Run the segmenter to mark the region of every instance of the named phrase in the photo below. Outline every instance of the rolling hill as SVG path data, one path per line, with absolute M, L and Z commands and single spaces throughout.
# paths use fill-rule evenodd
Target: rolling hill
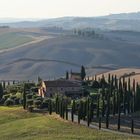
M 40 41 L 33 44 L 29 44 L 22 47 L 0 53 L 0 79 L 28 80 L 26 79 L 35 80 L 39 76 L 44 79 L 55 78 L 65 75 L 66 70 L 80 71 L 80 66 L 83 65 L 87 68 L 87 75 L 90 75 L 124 67 L 134 67 L 140 68 L 139 60 L 140 56 L 139 55 L 140 48 L 138 38 L 138 32 L 131 32 L 130 31 L 128 35 L 125 31 L 102 32 L 103 38 L 92 38 L 80 37 L 69 34 L 67 32 L 61 33 L 48 32 L 46 29 L 39 28 L 33 29 L 26 29 L 28 32 L 28 34 L 32 34 L 40 36 L 53 36 L 50 38 L 46 38 Z
M 16 28 L 31 28 L 36 27 L 34 28 L 47 27 L 45 28 L 52 27 L 61 27 L 65 29 L 81 28 L 85 28 L 87 27 L 99 29 L 104 30 L 123 30 L 128 31 L 126 30 L 135 31 L 140 31 L 140 12 L 136 12 L 138 13 L 129 13 L 113 14 L 105 16 L 95 17 L 66 17 L 50 19 L 46 19 L 35 21 L 28 20 L 24 19 L 22 21 L 16 22 L 12 22 L 12 18 L 11 21 L 11 23 L 3 23 L 3 22 L 0 24 L 1 26 L 6 25 Z
M 134 68 L 120 68 L 122 69 L 113 70 L 107 71 L 109 72 L 104 72 L 100 74 L 97 74 L 97 79 L 100 78 L 102 78 L 102 75 L 104 75 L 105 79 L 108 80 L 108 75 L 110 74 L 111 75 L 115 75 L 119 78 L 124 76 L 126 81 L 128 81 L 129 77 L 130 78 L 130 82 L 132 86 L 133 85 L 133 81 L 135 78 L 136 83 L 139 83 L 140 85 L 140 69 Z M 95 77 L 93 76 L 89 77 L 89 79 L 91 80 Z

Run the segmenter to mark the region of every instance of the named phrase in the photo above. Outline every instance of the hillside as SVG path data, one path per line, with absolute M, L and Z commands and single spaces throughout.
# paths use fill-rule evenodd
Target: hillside
M 14 47 L 30 42 L 35 40 L 35 38 L 32 38 L 34 37 L 27 35 L 29 34 L 22 34 L 22 32 L 17 30 L 13 31 L 15 30 L 9 29 L 4 29 L 0 28 L 0 50 L 5 49 L 13 48 Z
M 133 80 L 134 78 L 137 84 L 137 81 L 140 85 L 140 69 L 132 68 L 121 68 L 123 69 L 111 70 L 113 71 L 104 72 L 100 74 L 97 74 L 97 79 L 102 77 L 103 74 L 107 81 L 109 73 L 111 75 L 115 75 L 119 78 L 123 76 L 125 76 L 125 80 L 127 81 L 129 77 L 131 81 L 131 86 L 133 84 Z M 93 76 L 89 77 L 89 79 L 91 80 L 95 77 Z
M 0 57 L 0 73 L 0 79 L 26 80 L 28 79 L 32 80 L 36 80 L 38 76 L 42 77 L 44 79 L 53 79 L 59 77 L 64 76 L 67 70 L 80 71 L 81 64 L 87 68 L 86 71 L 89 76 L 94 74 L 125 67 L 140 67 L 139 60 L 139 50 L 140 52 L 139 43 L 138 32 L 127 32 L 123 31 L 99 32 L 104 37 L 100 38 L 96 37 L 95 38 L 79 37 L 66 32 L 58 33 L 49 31 L 43 28 L 34 28 L 29 29 L 24 29 L 24 34 L 22 28 L 22 34 L 39 38 L 41 39 L 35 43 L 27 44 L 18 48 L 12 50 L 1 52 Z
M 38 29 L 29 29 L 15 28 L 17 29 L 13 28 L 6 28 L 0 27 L 0 52 L 3 52 L 5 50 L 10 50 L 18 48 L 26 45 L 27 47 L 27 45 L 35 43 L 47 38 L 47 35 L 42 32 L 40 33 Z
M 122 139 L 127 139 L 136 140 L 139 138 L 132 136 L 127 136 L 105 132 L 100 131 L 93 129 L 88 128 L 84 126 L 75 124 L 61 119 L 56 115 L 51 116 L 47 114 L 31 113 L 25 111 L 20 107 L 0 107 L 0 128 L 1 126 L 0 139 L 3 140 L 53 140 L 55 139 L 60 140 L 68 140 L 72 139 L 77 140 L 75 139 L 85 140 L 102 139 L 106 140 L 111 139 L 111 140 Z

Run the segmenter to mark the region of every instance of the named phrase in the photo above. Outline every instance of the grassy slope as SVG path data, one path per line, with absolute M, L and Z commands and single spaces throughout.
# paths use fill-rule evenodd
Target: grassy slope
M 31 41 L 34 40 L 30 37 L 25 35 L 25 36 L 18 34 L 20 33 L 12 32 L 7 32 L 9 33 L 0 34 L 0 51 L 2 49 L 6 49 L 15 47 Z
M 130 138 L 123 136 L 115 134 L 100 131 L 91 129 L 84 126 L 79 125 L 70 123 L 63 120 L 62 120 L 55 115 L 51 116 L 47 115 L 29 113 L 25 111 L 24 111 L 20 108 L 15 108 L 0 107 L 0 140 L 56 140 L 54 139 L 61 140 L 66 140 L 73 139 L 78 140 L 76 139 L 83 140 L 103 140 L 126 140 L 124 139 L 131 140 L 137 139 L 132 137 Z

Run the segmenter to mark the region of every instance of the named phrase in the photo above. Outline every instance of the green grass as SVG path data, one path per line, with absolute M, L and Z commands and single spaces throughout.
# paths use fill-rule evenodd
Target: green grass
M 46 114 L 30 113 L 26 111 L 19 107 L 14 107 L 10 108 L 6 107 L 0 107 L 0 140 L 136 140 L 136 138 L 134 137 L 128 137 L 110 133 L 106 132 L 104 132 L 88 128 L 84 126 L 79 125 L 68 122 L 61 119 L 58 116 L 54 115 L 50 116 Z
M 20 35 L 19 33 L 13 32 L 9 32 L 11 33 L 5 33 L 0 35 L 0 51 L 2 49 L 6 49 L 15 47 L 31 41 L 34 40 L 30 37 L 25 35 Z

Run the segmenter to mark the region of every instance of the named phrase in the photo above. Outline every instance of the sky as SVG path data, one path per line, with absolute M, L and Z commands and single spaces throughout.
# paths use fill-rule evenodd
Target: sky
M 13 18 L 51 18 L 67 16 L 83 16 L 87 17 L 94 16 L 98 16 L 111 14 L 120 13 L 124 13 L 135 12 L 140 11 L 140 0 L 0 0 L 0 18 L 12 17 Z

